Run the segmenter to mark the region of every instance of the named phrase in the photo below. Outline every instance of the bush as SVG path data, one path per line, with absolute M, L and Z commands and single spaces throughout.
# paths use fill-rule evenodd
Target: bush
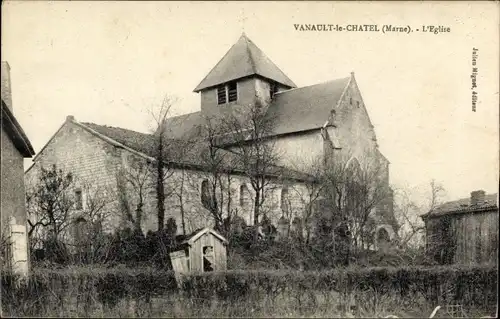
M 460 304 L 468 308 L 494 309 L 496 305 L 497 287 L 497 266 L 452 267 L 441 266 L 428 268 L 406 267 L 393 268 L 389 267 L 335 269 L 327 271 L 231 271 L 191 274 L 183 276 L 179 289 L 173 272 L 144 268 L 139 269 L 119 268 L 36 269 L 30 276 L 28 281 L 18 284 L 14 275 L 2 273 L 2 309 L 9 315 L 29 316 L 54 315 L 43 310 L 52 307 L 63 313 L 69 309 L 75 308 L 82 315 L 89 316 L 92 307 L 98 302 L 108 309 L 112 309 L 125 300 L 137 300 L 142 302 L 151 303 L 152 298 L 174 296 L 175 300 L 200 306 L 209 304 L 213 300 L 226 305 L 249 304 L 253 307 L 261 307 L 264 302 L 272 303 L 281 296 L 294 307 L 311 307 L 322 302 L 318 296 L 329 296 L 332 292 L 337 293 L 337 297 L 368 294 L 377 296 L 384 295 L 406 303 L 417 300 L 422 300 L 431 307 L 448 304 Z M 249 316 L 247 311 L 238 315 Z

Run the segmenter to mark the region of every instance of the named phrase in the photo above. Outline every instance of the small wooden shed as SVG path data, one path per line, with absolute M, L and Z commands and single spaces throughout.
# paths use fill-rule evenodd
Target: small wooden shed
M 175 250 L 170 253 L 170 256 L 174 272 L 179 274 L 191 272 L 202 272 L 227 270 L 227 247 L 228 241 L 224 237 L 214 230 L 209 228 L 204 228 L 197 230 L 181 239 Z
M 498 248 L 499 220 L 498 193 L 485 195 L 484 190 L 472 191 L 470 198 L 465 198 L 445 203 L 421 217 L 425 221 L 426 233 L 426 251 L 429 256 L 440 264 L 454 264 L 497 263 Z

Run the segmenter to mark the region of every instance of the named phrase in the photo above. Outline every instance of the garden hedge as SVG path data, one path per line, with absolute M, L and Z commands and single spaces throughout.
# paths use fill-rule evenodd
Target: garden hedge
M 357 291 L 371 291 L 381 294 L 395 294 L 403 298 L 411 298 L 417 294 L 423 295 L 429 303 L 435 305 L 452 304 L 488 308 L 496 306 L 497 298 L 497 266 L 437 266 L 424 268 L 410 267 L 341 268 L 318 272 L 282 271 L 231 271 L 183 275 L 182 283 L 178 285 L 172 272 L 149 268 L 140 269 L 122 268 L 87 268 L 35 269 L 27 280 L 20 282 L 18 277 L 2 272 L 2 307 L 25 307 L 45 303 L 57 296 L 56 302 L 63 304 L 74 295 L 77 303 L 85 304 L 90 300 L 98 300 L 103 304 L 114 305 L 125 297 L 146 300 L 152 297 L 173 294 L 180 294 L 186 298 L 205 300 L 216 298 L 229 301 L 242 297 L 249 298 L 265 297 L 272 298 L 282 293 L 301 295 L 314 291 L 318 292 L 335 291 L 346 294 Z

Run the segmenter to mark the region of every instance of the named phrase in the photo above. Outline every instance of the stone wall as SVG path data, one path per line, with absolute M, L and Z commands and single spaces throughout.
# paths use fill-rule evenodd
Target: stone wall
M 340 149 L 335 150 L 334 160 L 345 160 L 349 161 L 355 159 L 359 162 L 362 169 L 379 166 L 378 172 L 381 183 L 389 187 L 389 163 L 379 150 L 373 125 L 369 119 L 369 115 L 354 77 L 352 77 L 348 87 L 336 111 L 333 121 L 336 126 L 333 130 L 340 144 Z M 380 223 L 389 224 L 395 227 L 395 221 L 392 204 L 393 200 L 391 190 L 386 199 L 377 205 L 376 214 L 376 218 Z
M 277 153 L 279 158 L 278 164 L 294 169 L 301 170 L 305 169 L 305 170 L 318 163 L 318 159 L 321 159 L 323 155 L 323 141 L 320 130 L 317 130 L 304 132 L 282 136 L 280 136 L 270 141 Z
M 127 203 L 133 215 L 139 202 L 137 189 L 123 177 L 132 178 L 138 174 L 137 168 L 142 168 L 147 176 L 147 181 L 141 189 L 143 193 L 143 214 L 142 227 L 144 232 L 157 230 L 155 179 L 153 173 L 154 169 L 144 169 L 149 165 L 146 159 L 124 149 L 113 146 L 92 134 L 70 120 L 68 120 L 54 136 L 45 148 L 35 159 L 35 164 L 24 174 L 28 184 L 35 183 L 42 167 L 50 168 L 53 163 L 66 172 L 71 172 L 75 177 L 76 183 L 73 191 L 90 183 L 93 189 L 103 189 L 108 197 L 109 208 L 113 213 L 104 228 L 109 231 L 126 225 L 118 196 L 118 184 L 121 176 L 125 186 Z M 176 168 L 168 168 L 166 183 L 166 209 L 165 220 L 171 217 L 175 219 L 178 227 L 178 232 L 182 233 L 182 217 L 183 213 L 187 233 L 201 227 L 212 226 L 214 221 L 208 210 L 203 207 L 201 200 L 201 184 L 203 180 L 211 180 L 211 174 L 202 171 Z M 248 178 L 241 175 L 231 175 L 228 183 L 227 177 L 224 178 L 222 206 L 226 217 L 229 209 L 245 219 L 250 226 L 253 222 L 253 199 L 254 193 Z M 267 188 L 266 197 L 262 210 L 275 224 L 283 214 L 280 203 L 284 181 L 276 179 Z M 301 213 L 306 201 L 301 192 L 306 188 L 303 184 L 287 182 L 289 201 L 292 205 L 291 216 Z M 242 202 L 240 189 L 245 184 L 249 192 L 247 200 Z M 81 213 L 75 210 L 74 219 Z M 83 193 L 84 205 L 87 194 Z
M 1 179 L 0 192 L 1 196 L 0 200 L 1 210 L 1 230 L 2 239 L 6 239 L 7 247 L 1 247 L 6 250 L 2 252 L 6 254 L 6 266 L 10 268 L 16 273 L 26 276 L 29 270 L 27 237 L 26 230 L 26 216 L 25 193 L 23 174 L 23 157 L 15 147 L 8 135 L 2 127 L 1 142 Z
M 2 225 L 8 225 L 9 217 L 15 217 L 18 224 L 23 225 L 26 223 L 25 196 L 23 174 L 24 170 L 23 165 L 23 157 L 15 147 L 8 135 L 2 127 L 1 142 L 1 186 L 0 184 Z
M 64 172 L 74 174 L 74 183 L 71 192 L 82 191 L 84 207 L 91 196 L 101 196 L 100 200 L 106 201 L 109 215 L 114 215 L 113 219 L 103 225 L 105 230 L 111 231 L 113 225 L 118 221 L 115 198 L 116 190 L 116 176 L 121 163 L 121 150 L 116 148 L 93 135 L 68 119 L 42 151 L 34 159 L 34 164 L 25 172 L 25 180 L 28 188 L 37 183 L 42 167 L 49 169 L 54 164 Z M 75 209 L 73 218 L 77 217 L 83 212 Z

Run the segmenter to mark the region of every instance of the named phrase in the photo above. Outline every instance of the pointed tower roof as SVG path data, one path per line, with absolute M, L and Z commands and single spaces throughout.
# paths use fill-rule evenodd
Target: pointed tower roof
M 194 90 L 194 92 L 198 92 L 206 88 L 215 86 L 219 84 L 240 78 L 252 75 L 259 75 L 295 89 L 296 85 L 243 33 L 239 39 L 230 49 Z

